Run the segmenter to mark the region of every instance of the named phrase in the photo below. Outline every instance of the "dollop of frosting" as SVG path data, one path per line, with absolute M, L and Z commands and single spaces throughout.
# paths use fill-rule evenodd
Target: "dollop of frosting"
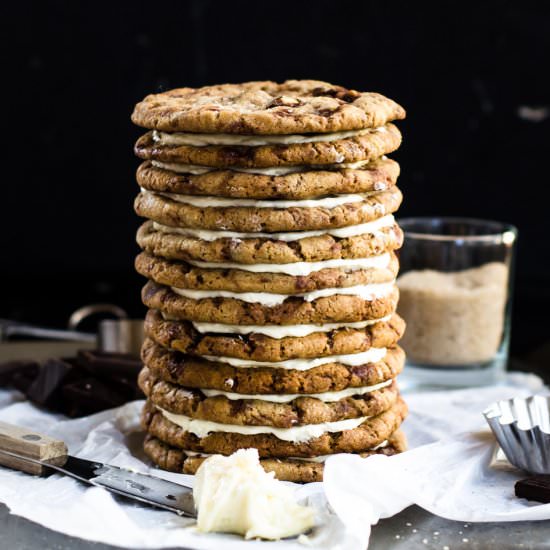
M 258 451 L 254 449 L 241 449 L 230 456 L 214 455 L 207 458 L 199 468 L 196 474 L 193 495 L 198 512 L 197 527 L 202 532 L 226 532 L 244 535 L 245 539 L 258 538 L 273 540 L 299 535 L 314 527 L 314 510 L 310 507 L 299 505 L 294 499 L 292 489 L 274 478 L 274 472 L 267 473 L 260 465 Z

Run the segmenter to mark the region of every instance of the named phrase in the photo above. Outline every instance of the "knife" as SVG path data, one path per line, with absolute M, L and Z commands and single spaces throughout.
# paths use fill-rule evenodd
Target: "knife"
M 0 422 L 0 465 L 35 475 L 46 475 L 53 472 L 61 473 L 93 486 L 104 488 L 115 494 L 188 517 L 196 518 L 196 512 L 191 488 L 150 475 L 136 472 L 132 470 L 70 456 L 64 442 L 38 433 L 32 430 Z

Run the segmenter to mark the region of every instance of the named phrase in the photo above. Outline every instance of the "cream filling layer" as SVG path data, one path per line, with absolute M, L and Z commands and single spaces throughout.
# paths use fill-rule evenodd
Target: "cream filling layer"
M 352 287 L 332 288 L 327 288 L 300 294 L 288 295 L 290 294 L 279 294 L 263 292 L 247 292 L 237 293 L 229 291 L 219 290 L 204 290 L 184 289 L 173 287 L 170 289 L 175 293 L 186 298 L 197 300 L 213 298 L 226 298 L 240 300 L 249 303 L 260 304 L 267 307 L 273 307 L 282 304 L 286 300 L 290 298 L 300 298 L 307 302 L 311 302 L 324 297 L 328 297 L 338 295 L 346 295 L 358 297 L 366 301 L 372 301 L 376 299 L 387 297 L 393 290 L 395 286 L 395 281 L 391 281 L 393 282 L 350 286 Z
M 319 463 L 324 463 L 329 458 L 337 454 L 329 454 L 327 455 L 322 455 L 315 457 L 287 457 L 291 460 L 295 460 L 308 462 Z M 372 448 L 366 451 L 374 451 L 378 450 L 387 446 L 389 442 L 386 440 Z
M 200 175 L 214 171 L 229 171 L 268 176 L 282 176 L 296 173 L 300 173 L 314 171 L 334 171 L 344 169 L 361 169 L 369 163 L 369 161 L 361 161 L 350 163 L 331 164 L 321 165 L 300 165 L 260 168 L 241 168 L 237 167 L 225 168 L 204 166 L 200 165 L 176 163 L 169 163 L 156 161 L 152 161 L 153 166 L 178 173 Z
M 242 394 L 210 389 L 201 389 L 200 391 L 207 397 L 223 396 L 231 400 L 257 400 L 275 403 L 288 403 L 301 397 L 307 397 L 314 398 L 327 403 L 334 402 L 353 396 L 359 396 L 379 390 L 392 384 L 393 380 L 389 380 L 375 385 L 368 386 L 349 388 L 340 391 L 311 394 Z
M 367 351 L 353 354 L 335 355 L 310 359 L 305 358 L 297 359 L 292 359 L 279 362 L 265 362 L 241 359 L 223 356 L 217 356 L 205 355 L 200 357 L 209 361 L 225 363 L 238 368 L 256 368 L 263 367 L 305 371 L 325 364 L 338 363 L 350 366 L 357 366 L 369 363 L 375 363 L 382 360 L 386 356 L 387 348 L 371 348 Z
M 232 207 L 263 208 L 284 209 L 297 207 L 298 208 L 323 208 L 332 209 L 341 205 L 362 202 L 370 195 L 369 193 L 336 195 L 315 199 L 293 200 L 266 200 L 244 199 L 221 197 L 178 194 L 165 192 L 153 193 L 143 188 L 141 193 L 158 195 L 172 200 L 181 203 L 201 208 L 227 208 Z
M 306 276 L 324 269 L 343 269 L 348 272 L 369 269 L 384 269 L 388 267 L 391 261 L 391 257 L 389 253 L 385 253 L 380 255 L 365 258 L 347 259 L 334 259 L 315 262 L 296 262 L 284 264 L 246 264 L 227 262 L 209 262 L 190 260 L 186 262 L 197 267 L 209 269 L 233 269 L 257 273 L 282 273 L 294 276 Z
M 205 437 L 211 432 L 234 433 L 245 435 L 270 434 L 282 440 L 296 443 L 305 442 L 318 437 L 328 432 L 333 433 L 357 428 L 363 423 L 371 417 L 365 416 L 357 418 L 325 423 L 304 425 L 290 428 L 278 428 L 270 426 L 251 426 L 227 424 L 203 420 L 194 419 L 184 415 L 175 414 L 158 407 L 157 407 L 166 419 L 180 427 L 184 430 L 193 434 L 200 438 Z
M 346 238 L 353 237 L 365 234 L 372 234 L 382 229 L 393 226 L 395 223 L 394 215 L 389 214 L 373 221 L 361 224 L 340 228 L 312 231 L 302 231 L 271 233 L 252 233 L 225 231 L 218 231 L 199 229 L 173 227 L 164 225 L 154 222 L 153 226 L 156 231 L 169 234 L 179 234 L 190 237 L 209 241 L 213 241 L 224 238 L 237 239 L 265 239 L 288 242 L 308 238 L 329 235 L 338 238 Z
M 287 460 L 292 460 L 309 462 L 318 463 L 324 463 L 329 458 L 337 454 L 329 454 L 327 455 L 321 455 L 314 457 L 288 457 Z M 209 453 L 202 453 L 186 450 L 182 451 L 189 457 L 200 457 L 198 458 L 213 456 L 213 454 Z M 390 443 L 386 440 L 378 445 L 367 450 L 370 451 L 375 451 L 384 448 Z
M 305 134 L 255 135 L 191 133 L 176 132 L 172 133 L 163 132 L 155 130 L 153 132 L 153 140 L 160 145 L 185 145 L 199 147 L 214 145 L 230 145 L 259 146 L 277 144 L 292 144 L 307 143 L 330 142 L 363 135 L 373 131 L 386 132 L 386 128 L 382 127 L 354 130 L 326 133 Z
M 200 333 L 205 333 L 238 334 L 243 335 L 255 333 L 256 334 L 262 334 L 275 339 L 281 339 L 287 337 L 302 337 L 319 332 L 328 332 L 339 329 L 361 329 L 379 322 L 384 322 L 390 319 L 391 315 L 382 318 L 351 323 L 330 323 L 318 325 L 312 324 L 290 325 L 239 325 L 215 323 L 192 322 L 193 327 Z

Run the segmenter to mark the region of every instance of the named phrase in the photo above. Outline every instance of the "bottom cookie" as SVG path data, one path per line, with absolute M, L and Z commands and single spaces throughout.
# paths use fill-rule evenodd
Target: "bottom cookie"
M 189 452 L 189 456 L 185 451 L 169 445 L 149 434 L 145 437 L 144 448 L 145 452 L 154 463 L 162 469 L 180 473 L 194 474 L 207 456 Z M 276 478 L 283 481 L 288 481 L 301 483 L 316 482 L 322 481 L 324 466 L 323 462 L 316 462 L 315 459 L 309 460 L 266 458 L 262 458 L 260 462 L 263 468 L 269 472 L 274 472 Z M 406 448 L 406 439 L 404 433 L 398 428 L 388 439 L 385 443 L 369 451 L 358 453 L 354 453 L 362 457 L 366 457 L 376 454 L 381 454 L 389 456 L 403 452 Z

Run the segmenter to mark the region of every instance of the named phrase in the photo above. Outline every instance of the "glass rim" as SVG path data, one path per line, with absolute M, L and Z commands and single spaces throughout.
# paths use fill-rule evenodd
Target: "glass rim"
M 506 244 L 511 244 L 516 240 L 518 233 L 517 227 L 509 223 L 477 218 L 446 216 L 421 216 L 398 219 L 397 221 L 406 236 L 421 240 L 455 241 L 480 242 L 493 242 L 497 240 Z M 406 229 L 406 224 L 424 223 L 428 225 L 433 224 L 453 223 L 474 226 L 492 226 L 493 230 L 489 230 L 484 234 L 476 235 L 443 234 L 435 232 L 436 228 L 431 232 L 422 232 Z

